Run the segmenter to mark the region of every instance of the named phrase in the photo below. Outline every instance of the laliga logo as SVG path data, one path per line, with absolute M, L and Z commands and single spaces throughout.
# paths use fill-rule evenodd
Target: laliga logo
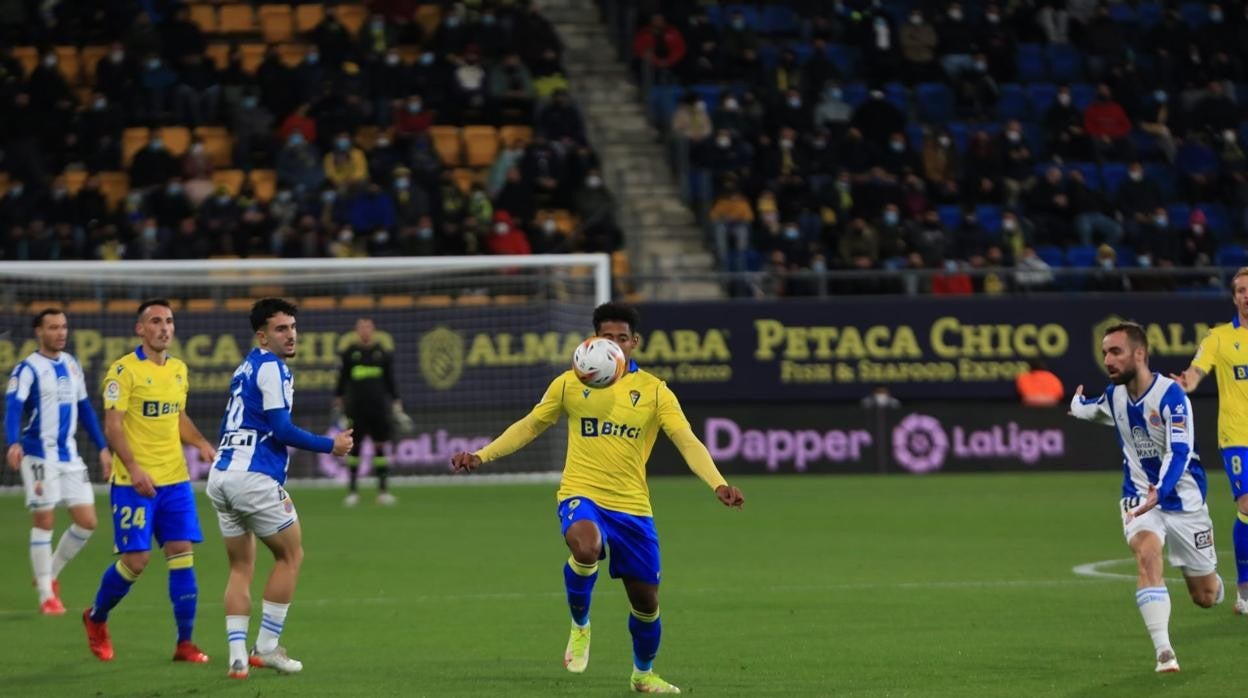
M 933 417 L 916 413 L 908 415 L 893 430 L 893 456 L 901 467 L 913 473 L 924 473 L 940 469 L 951 452 L 956 459 L 974 459 L 1013 458 L 1030 465 L 1046 457 L 1060 457 L 1064 455 L 1064 434 L 1058 429 L 1037 430 L 1021 428 L 1016 421 L 979 430 L 967 430 L 960 426 L 952 427 L 952 440 L 940 421 Z

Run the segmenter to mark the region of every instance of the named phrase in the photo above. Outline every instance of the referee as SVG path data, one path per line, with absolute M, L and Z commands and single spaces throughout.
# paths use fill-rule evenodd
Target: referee
M 355 327 L 358 342 L 348 347 L 340 356 L 340 372 L 335 392 L 334 409 L 343 411 L 354 431 L 355 443 L 346 460 L 349 471 L 349 491 L 344 503 L 348 507 L 358 504 L 357 480 L 360 464 L 360 450 L 365 438 L 371 438 L 373 445 L 372 466 L 378 477 L 378 505 L 392 505 L 397 500 L 387 491 L 390 443 L 394 432 L 393 413 L 402 409 L 395 383 L 391 354 L 375 342 L 375 324 L 371 318 L 363 317 L 357 320 Z

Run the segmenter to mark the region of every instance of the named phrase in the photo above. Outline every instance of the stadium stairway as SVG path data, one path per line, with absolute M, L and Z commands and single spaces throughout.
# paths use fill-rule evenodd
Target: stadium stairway
M 673 284 L 643 285 L 637 289 L 644 297 L 694 299 L 723 297 L 722 287 L 713 281 L 684 279 L 687 274 L 712 272 L 716 266 L 694 214 L 682 200 L 658 132 L 647 123 L 640 91 L 626 64 L 619 60 L 594 0 L 543 0 L 542 13 L 552 21 L 566 47 L 564 58 L 572 94 L 584 114 L 588 138 L 601 157 L 604 178 L 617 197 L 618 220 L 625 233 L 632 273 L 653 273 L 680 280 Z

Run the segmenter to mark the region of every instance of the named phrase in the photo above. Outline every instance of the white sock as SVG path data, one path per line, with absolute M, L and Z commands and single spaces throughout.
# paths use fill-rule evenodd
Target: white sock
M 1171 648 L 1168 632 L 1168 625 L 1171 608 L 1171 603 L 1167 588 L 1164 586 L 1139 588 L 1136 595 L 1139 609 L 1157 652 Z
M 236 661 L 242 661 L 245 665 L 247 662 L 247 653 L 246 644 L 249 627 L 249 616 L 241 615 L 226 615 L 226 622 L 227 638 L 231 665 Z
M 51 543 L 53 534 L 51 530 L 32 527 L 30 533 L 30 557 L 40 601 L 42 603 L 53 596 L 52 585 L 52 558 Z
M 284 622 L 289 608 L 289 604 L 281 604 L 264 600 L 261 625 L 256 644 L 257 651 L 261 653 L 271 652 L 278 646 L 278 642 L 284 626 Z
M 82 528 L 75 524 L 71 524 L 69 528 L 63 533 L 58 542 L 52 558 L 51 574 L 53 579 L 58 579 L 65 566 L 85 547 L 94 530 Z

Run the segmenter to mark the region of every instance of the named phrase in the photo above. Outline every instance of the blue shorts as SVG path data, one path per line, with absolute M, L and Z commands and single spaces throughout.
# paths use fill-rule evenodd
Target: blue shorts
M 584 497 L 572 497 L 559 503 L 558 510 L 561 526 L 561 534 L 565 535 L 572 524 L 584 520 L 592 521 L 597 527 L 602 537 L 603 549 L 600 559 L 604 559 L 610 550 L 609 575 L 613 578 L 630 578 L 656 585 L 660 583 L 660 565 L 659 542 L 652 517 L 632 515 L 599 507 L 594 501 Z
M 156 495 L 152 498 L 140 496 L 132 486 L 114 484 L 111 489 L 111 497 L 116 553 L 151 551 L 151 540 L 154 534 L 159 547 L 170 541 L 187 541 L 198 543 L 203 541 L 191 482 L 187 481 L 170 485 L 156 487 Z

